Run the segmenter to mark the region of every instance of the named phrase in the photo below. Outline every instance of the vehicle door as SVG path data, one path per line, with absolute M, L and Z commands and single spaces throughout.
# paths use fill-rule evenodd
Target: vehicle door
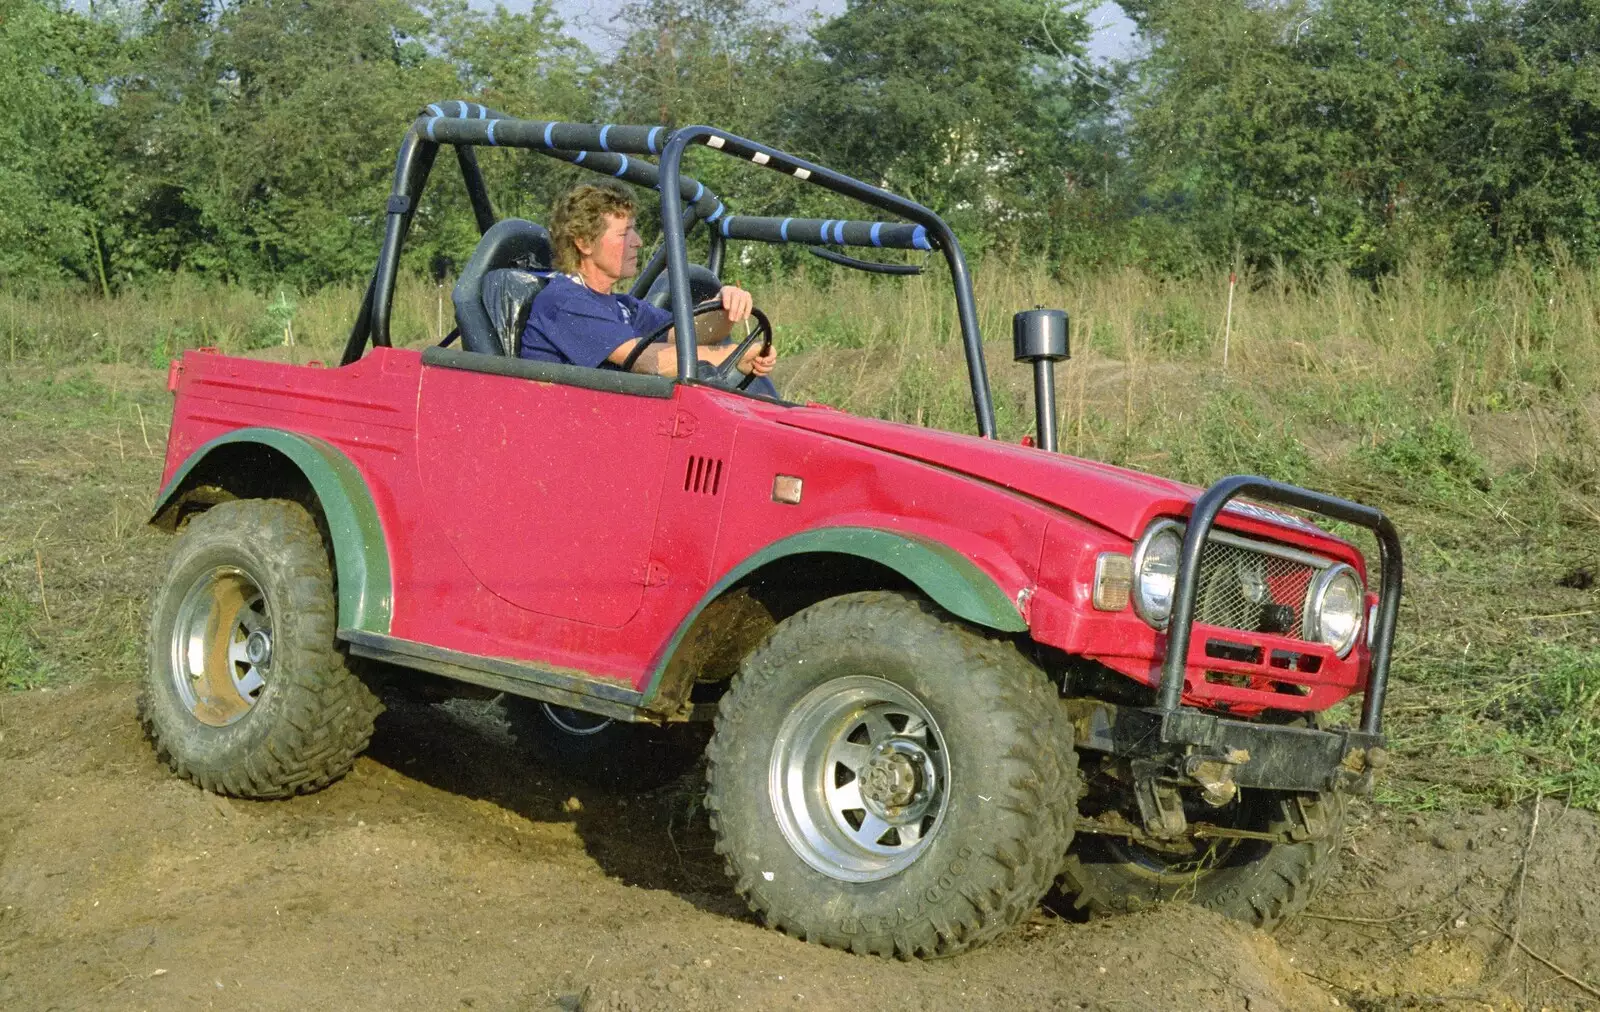
M 671 436 L 673 404 L 666 381 L 608 371 L 545 366 L 544 373 L 563 373 L 589 385 L 539 380 L 540 364 L 481 355 L 481 367 L 424 365 L 419 397 L 417 433 L 420 478 L 435 527 L 486 589 L 522 609 L 605 628 L 622 628 L 639 609 L 648 574 L 650 550 Z

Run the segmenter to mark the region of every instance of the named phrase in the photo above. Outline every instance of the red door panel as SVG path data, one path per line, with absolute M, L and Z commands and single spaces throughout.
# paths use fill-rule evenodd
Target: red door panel
M 433 524 L 479 581 L 496 595 L 523 609 L 606 628 L 620 628 L 637 612 L 643 594 L 669 443 L 672 401 L 438 367 L 423 368 L 417 427 L 419 475 Z

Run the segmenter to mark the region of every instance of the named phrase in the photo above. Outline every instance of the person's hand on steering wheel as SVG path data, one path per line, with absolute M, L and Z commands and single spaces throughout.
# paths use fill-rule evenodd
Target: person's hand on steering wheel
M 773 371 L 777 356 L 776 348 L 770 342 L 763 346 L 754 344 L 747 349 L 737 365 L 739 370 L 749 376 L 760 378 L 767 376 Z
M 729 323 L 737 323 L 749 318 L 753 307 L 753 297 L 751 293 L 735 285 L 724 285 L 720 291 L 721 305 Z

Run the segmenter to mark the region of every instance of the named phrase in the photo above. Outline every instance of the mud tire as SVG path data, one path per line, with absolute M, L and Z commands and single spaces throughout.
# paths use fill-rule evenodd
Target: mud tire
M 237 500 L 220 504 L 190 520 L 177 541 L 152 600 L 147 643 L 147 665 L 138 702 L 138 717 L 158 756 L 179 775 L 208 790 L 241 798 L 272 799 L 317 791 L 343 776 L 369 743 L 382 703 L 347 667 L 335 644 L 336 612 L 333 577 L 324 543 L 310 514 L 299 504 L 281 500 Z M 180 695 L 174 670 L 174 640 L 180 608 L 189 589 L 221 567 L 241 572 L 259 588 L 271 626 L 271 658 L 263 688 L 246 713 L 222 727 L 203 721 Z
M 1244 840 L 1219 859 L 1216 866 L 1175 875 L 1163 875 L 1153 871 L 1148 850 L 1143 858 L 1127 841 L 1112 837 L 1081 835 L 1068 855 L 1062 874 L 1062 890 L 1074 895 L 1074 906 L 1095 916 L 1129 913 L 1172 902 L 1187 902 L 1269 932 L 1304 909 L 1335 869 L 1346 813 L 1343 795 L 1322 794 L 1319 801 L 1328 807 L 1329 834 L 1324 838 L 1296 843 L 1273 844 Z M 1276 795 L 1263 801 L 1257 828 L 1273 833 L 1289 826 L 1288 801 Z
M 858 953 L 913 958 L 945 956 L 979 945 L 1024 919 L 1051 886 L 1074 829 L 1077 781 L 1071 727 L 1061 716 L 1056 688 L 1009 643 L 954 620 L 918 598 L 892 592 L 862 592 L 825 600 L 784 620 L 745 662 L 719 707 L 709 751 L 707 808 L 719 851 L 737 890 L 766 924 L 800 939 Z M 839 680 L 866 675 L 888 681 L 913 697 L 935 721 L 949 762 L 944 812 L 908 865 L 874 881 L 845 881 L 822 872 L 802 858 L 780 824 L 769 779 L 780 749 L 779 732 L 795 706 Z
M 587 730 L 605 718 L 555 707 L 553 713 L 538 701 L 509 697 L 505 706 L 510 733 L 537 764 L 604 790 L 631 793 L 652 790 L 682 776 L 701 758 L 706 737 L 701 727 L 666 727 L 613 720 L 593 730 Z M 583 734 L 564 728 L 561 721 L 583 729 Z

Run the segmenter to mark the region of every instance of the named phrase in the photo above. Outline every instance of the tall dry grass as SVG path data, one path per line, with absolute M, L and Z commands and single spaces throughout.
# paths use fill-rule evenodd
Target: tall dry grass
M 1009 362 L 1010 315 L 1035 304 L 1070 310 L 1074 356 L 1057 381 L 1064 421 L 1075 422 L 1078 388 L 1098 400 L 1112 373 L 1130 388 L 1128 416 L 1141 416 L 1165 397 L 1175 372 L 1240 384 L 1405 388 L 1458 416 L 1532 407 L 1549 394 L 1594 391 L 1600 363 L 1600 272 L 1566 264 L 1517 266 L 1480 281 L 1445 281 L 1420 264 L 1374 285 L 1337 273 L 1312 283 L 1269 275 L 1240 276 L 1227 328 L 1228 278 L 1169 280 L 1131 269 L 1054 276 L 1040 268 L 980 270 L 975 290 L 991 376 L 1005 394 L 1026 394 L 1028 382 Z M 838 406 L 961 430 L 972 426 L 953 302 L 946 274 L 937 269 L 918 279 L 882 279 L 842 272 L 825 285 L 799 278 L 755 282 L 759 302 L 779 325 L 780 346 L 797 391 L 843 401 Z M 8 363 L 114 362 L 159 364 L 188 347 L 211 345 L 233 353 L 282 346 L 287 323 L 296 346 L 308 355 L 331 358 L 342 346 L 362 294 L 357 285 L 332 286 L 309 294 L 214 285 L 184 275 L 106 300 L 89 291 L 66 289 L 32 298 L 0 291 L 0 346 Z M 397 293 L 393 330 L 396 342 L 409 347 L 435 342 L 453 325 L 448 286 L 406 277 Z M 1031 416 L 1012 395 L 1002 407 L 1013 432 L 1025 429 Z

